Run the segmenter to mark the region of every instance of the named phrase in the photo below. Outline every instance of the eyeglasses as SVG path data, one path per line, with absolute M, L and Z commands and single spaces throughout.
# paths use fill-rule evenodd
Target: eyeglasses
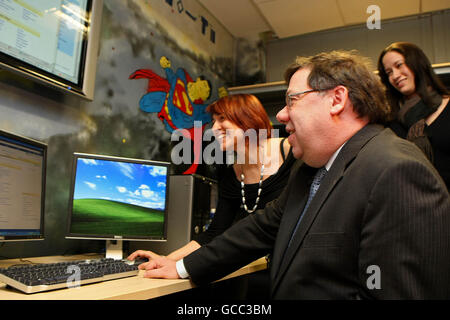
M 307 94 L 308 93 L 322 91 L 318 89 L 311 89 L 309 90 L 308 90 L 296 93 L 288 94 L 286 95 L 285 100 L 286 104 L 290 109 L 292 106 L 292 101 L 293 103 L 292 97 L 298 96 L 303 94 Z

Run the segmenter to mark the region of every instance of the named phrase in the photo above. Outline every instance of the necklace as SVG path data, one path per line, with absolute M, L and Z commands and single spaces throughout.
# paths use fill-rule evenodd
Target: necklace
M 247 213 L 253 213 L 256 209 L 258 205 L 260 199 L 260 195 L 262 191 L 263 174 L 264 170 L 264 161 L 263 159 L 262 163 L 260 175 L 260 179 L 258 185 L 257 197 L 254 205 L 252 209 L 250 211 L 248 208 L 246 202 L 245 194 L 245 190 L 244 188 L 245 184 L 244 182 L 245 176 L 242 169 L 242 172 L 240 176 L 241 178 L 241 189 L 242 203 L 244 208 Z

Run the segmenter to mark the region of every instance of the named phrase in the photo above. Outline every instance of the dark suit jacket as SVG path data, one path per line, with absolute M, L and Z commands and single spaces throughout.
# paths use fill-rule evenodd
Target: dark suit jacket
M 393 299 L 450 299 L 450 203 L 448 191 L 438 173 L 417 147 L 408 141 L 399 138 L 390 130 L 377 125 L 368 125 L 362 129 L 345 144 L 338 155 L 306 212 L 289 248 L 287 244 L 307 198 L 311 181 L 316 169 L 303 165 L 294 166 L 287 186 L 278 199 L 267 205 L 265 209 L 242 220 L 210 243 L 184 258 L 185 266 L 194 283 L 202 284 L 219 278 L 263 255 L 273 251 L 273 256 L 270 267 L 272 296 L 276 299 L 347 299 L 370 298 Z

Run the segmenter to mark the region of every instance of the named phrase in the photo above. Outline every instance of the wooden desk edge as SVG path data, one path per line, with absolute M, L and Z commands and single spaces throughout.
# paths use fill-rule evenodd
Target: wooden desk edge
M 78 289 L 63 289 L 33 294 L 25 294 L 13 289 L 6 289 L 4 285 L 0 281 L 0 300 L 84 300 L 141 300 L 150 299 L 194 288 L 195 286 L 190 280 L 184 279 L 144 279 L 142 270 L 138 276 L 108 281 L 82 286 Z M 263 257 L 262 257 L 217 281 L 221 281 L 266 269 L 267 265 L 267 260 Z M 78 256 L 64 257 L 60 256 L 56 257 L 50 257 L 28 258 L 23 260 L 29 260 L 35 262 L 58 261 L 64 260 L 91 259 L 99 258 L 91 255 L 87 256 L 80 255 Z M 0 267 L 4 267 L 6 261 L 0 261 Z M 10 260 L 10 265 L 18 262 L 15 260 Z

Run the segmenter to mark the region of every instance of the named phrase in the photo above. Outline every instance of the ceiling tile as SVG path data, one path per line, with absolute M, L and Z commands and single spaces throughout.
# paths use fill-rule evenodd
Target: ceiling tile
M 251 38 L 257 37 L 262 32 L 271 30 L 271 28 L 258 11 L 256 5 L 250 0 L 198 0 L 203 5 L 234 37 Z
M 450 8 L 450 0 L 421 0 L 422 2 L 422 12 L 427 12 L 439 10 L 448 9 Z
M 450 0 L 316 0 L 205 0 L 198 0 L 233 36 L 238 37 L 254 39 L 262 32 L 271 30 L 280 38 L 284 38 L 312 32 L 345 26 L 365 23 L 372 13 L 366 11 L 370 5 L 375 4 L 379 6 L 382 20 L 408 16 L 431 11 L 450 9 Z
M 367 8 L 371 5 L 376 4 L 380 9 L 381 20 L 394 18 L 397 17 L 411 15 L 419 13 L 420 5 L 420 0 L 379 0 L 375 1 L 371 0 L 336 0 L 344 17 L 345 24 L 347 25 L 364 23 L 373 13 L 372 11 L 367 14 Z
M 308 1 L 302 0 L 275 0 L 273 1 L 258 1 L 256 4 L 279 38 L 283 38 L 330 28 L 341 27 L 344 23 L 335 0 Z

